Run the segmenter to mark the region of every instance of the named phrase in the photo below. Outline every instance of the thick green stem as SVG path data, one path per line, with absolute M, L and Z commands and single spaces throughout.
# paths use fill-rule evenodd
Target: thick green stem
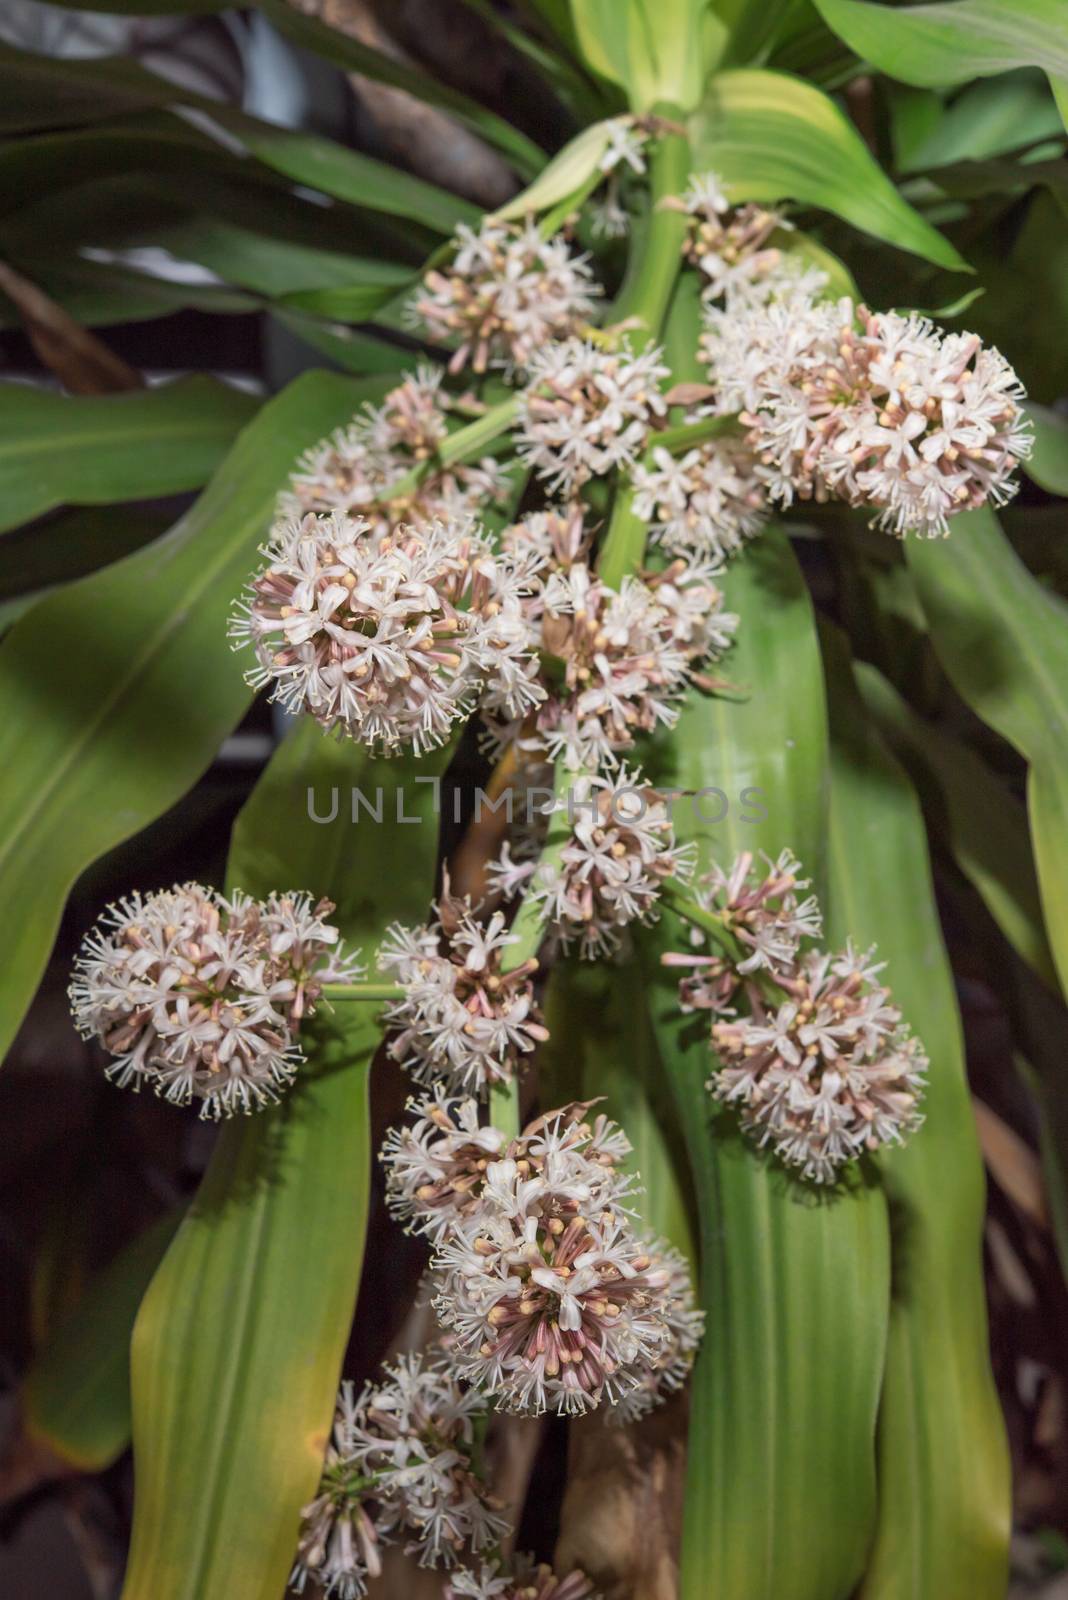
M 746 952 L 738 939 L 727 928 L 719 915 L 706 909 L 688 895 L 685 886 L 675 879 L 668 879 L 662 889 L 662 900 L 679 916 L 701 930 L 720 947 L 731 962 L 735 964 L 746 958 Z
M 511 931 L 517 936 L 517 942 L 507 947 L 502 958 L 501 969 L 507 972 L 536 957 L 545 933 L 545 918 L 542 906 L 529 891 L 522 901 Z M 492 1125 L 510 1134 L 518 1134 L 520 1128 L 518 1082 L 513 1078 L 492 1088 L 490 1095 L 490 1118 Z M 550 818 L 546 843 L 537 863 L 539 868 L 557 865 L 570 833 L 570 823 L 566 808 L 561 811 L 554 811 Z M 567 770 L 562 760 L 557 760 L 554 778 L 554 797 L 557 802 L 566 798 L 568 792 L 579 776 Z
M 650 455 L 653 448 L 664 448 L 672 454 L 683 454 L 695 446 L 720 436 L 738 426 L 737 417 L 733 415 L 705 417 L 696 422 L 666 429 L 654 435 L 650 445 Z
M 626 336 L 634 349 L 643 349 L 658 341 L 681 266 L 682 251 L 688 220 L 684 214 L 660 207 L 660 201 L 684 190 L 690 170 L 689 142 L 683 133 L 664 132 L 656 143 L 650 162 L 650 212 L 634 265 L 613 310 L 614 322 L 632 322 L 636 325 Z M 633 511 L 633 496 L 629 484 L 619 485 L 599 562 L 599 574 L 608 585 L 618 589 L 624 577 L 640 568 L 644 558 L 648 527 Z M 670 118 L 679 114 L 671 107 L 657 107 L 659 113 Z
M 382 499 L 387 502 L 406 496 L 416 489 L 425 478 L 437 469 L 477 457 L 499 437 L 510 429 L 518 413 L 519 395 L 510 395 L 472 422 L 448 435 L 441 443 L 435 454 L 394 481 L 383 493 Z
M 334 1003 L 357 1002 L 382 1002 L 402 999 L 406 991 L 402 986 L 384 983 L 356 983 L 354 984 L 327 984 L 323 986 L 322 997 Z

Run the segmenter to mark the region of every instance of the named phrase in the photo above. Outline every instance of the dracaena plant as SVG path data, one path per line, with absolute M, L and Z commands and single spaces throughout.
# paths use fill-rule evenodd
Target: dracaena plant
M 133 1436 L 136 1498 L 126 1600 L 382 1593 L 384 1549 L 399 1546 L 456 1600 L 656 1594 L 639 1550 L 604 1552 L 569 1505 L 557 1568 L 514 1553 L 522 1495 L 505 1504 L 494 1478 L 502 1432 L 550 1412 L 601 1434 L 605 1467 L 661 1413 L 687 1454 L 677 1588 L 684 1600 L 957 1600 L 1005 1593 L 1009 1504 L 1005 1441 L 987 1357 L 980 1251 L 983 1184 L 915 780 L 953 884 L 970 883 L 1012 955 L 1054 991 L 1067 970 L 1064 612 L 997 526 L 1027 470 L 1043 491 L 1068 490 L 1068 433 L 1016 374 L 1057 398 L 1056 329 L 1021 325 L 985 241 L 1009 202 L 1034 214 L 1064 182 L 1065 38 L 1052 0 L 966 0 L 914 7 L 581 0 L 475 7 L 557 107 L 558 153 L 458 91 L 274 0 L 259 8 L 292 40 L 455 116 L 510 165 L 515 195 L 491 213 L 326 140 L 259 122 L 117 62 L 61 63 L 6 51 L 16 93 L 0 170 L 77 163 L 3 224 L 14 305 L 85 373 L 87 324 L 183 291 L 120 253 L 149 242 L 208 265 L 222 283 L 184 293 L 210 310 L 264 305 L 359 379 L 313 371 L 258 410 L 206 379 L 103 399 L 8 395 L 11 527 L 54 506 L 119 503 L 212 481 L 175 530 L 83 580 L 97 523 L 58 518 L 0 658 L 13 705 L 6 736 L 32 753 L 4 798 L 15 822 L 0 856 L 0 888 L 23 938 L 2 979 L 11 1029 L 32 993 L 72 877 L 188 788 L 254 693 L 264 692 L 294 724 L 235 825 L 226 884 L 128 892 L 87 935 L 70 987 L 74 1018 L 116 1086 L 225 1123 L 200 1191 L 176 1230 L 118 1264 L 127 1312 L 117 1351 L 103 1300 L 86 1304 L 84 1339 L 44 1348 L 25 1390 L 28 1419 L 60 1455 L 102 1466 Z M 389 1356 L 362 1388 L 341 1375 L 360 1279 L 372 1161 L 366 1086 L 375 1053 L 412 1091 L 380 1149 L 387 1223 L 422 1240 L 421 1349 Z M 939 720 L 950 687 L 1027 763 L 1029 819 L 987 763 L 982 745 Z M 448 860 L 437 859 L 443 781 L 462 739 L 485 769 Z M 72 1424 L 61 1397 L 87 1363 L 121 1363 L 133 1312 L 131 1375 Z M 1024 137 L 988 126 L 989 78 L 1027 101 Z M 1056 1124 L 1046 1138 L 1053 1209 L 1064 1218 Z M 56 481 L 34 475 L 33 449 L 53 429 Z M 960 293 L 974 259 L 993 279 L 987 300 Z M 927 667 L 918 683 L 905 645 L 916 635 Z

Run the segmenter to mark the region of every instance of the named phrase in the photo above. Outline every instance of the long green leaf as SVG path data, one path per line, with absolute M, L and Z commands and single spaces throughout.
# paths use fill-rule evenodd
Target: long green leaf
M 116 57 L 93 60 L 58 60 L 0 46 L 0 62 L 8 94 L 0 111 L 0 130 L 17 131 L 34 127 L 56 128 L 87 121 L 100 121 L 120 114 L 178 106 L 195 108 L 236 138 L 264 164 L 296 182 L 373 210 L 424 224 L 438 233 L 450 233 L 458 220 L 476 220 L 480 212 L 464 200 L 414 176 L 314 134 L 290 130 L 220 104 Z M 174 139 L 168 142 L 169 156 L 159 148 L 152 158 L 161 162 L 173 158 Z M 198 162 L 189 160 L 190 181 L 198 181 Z M 57 108 L 54 115 L 41 111 L 41 106 Z M 28 159 L 16 153 L 16 163 Z
M 1003 535 L 993 512 L 984 509 L 956 518 L 951 542 L 909 540 L 905 550 L 938 655 L 959 693 L 986 722 L 1012 744 L 1028 762 L 1028 809 L 1046 926 L 1063 989 L 1068 990 L 1068 606 L 1032 578 Z
M 131 507 L 86 507 L 61 512 L 45 521 L 8 532 L 0 542 L 0 601 L 10 600 L 81 578 L 131 554 L 166 532 L 170 519 Z
M 933 899 L 923 824 L 917 801 L 903 773 L 878 744 L 848 683 L 848 661 L 834 654 L 828 664 L 832 740 L 831 885 L 828 931 L 832 941 L 876 942 L 896 999 L 928 1050 L 931 1062 L 923 1128 L 903 1147 L 879 1159 L 893 1230 L 893 1277 L 886 1375 L 879 1416 L 878 1511 L 875 1535 L 860 1600 L 1003 1600 L 1006 1590 L 1010 1499 L 1006 1442 L 988 1355 L 981 1246 L 984 1205 L 983 1176 L 964 1072 L 959 1018 Z
M 202 486 L 216 469 L 240 430 L 258 410 L 256 398 L 207 376 L 194 376 L 144 391 L 110 396 L 76 398 L 15 384 L 0 385 L 0 530 L 11 528 L 62 504 L 94 505 L 162 496 Z
M 0 735 L 0 910 L 20 928 L 0 967 L 0 1050 L 6 1050 L 38 982 L 54 938 L 65 897 L 79 873 L 99 855 L 161 814 L 198 778 L 252 697 L 226 639 L 226 618 L 252 567 L 278 491 L 299 452 L 349 418 L 364 399 L 381 394 L 386 379 L 365 384 L 323 373 L 310 373 L 265 407 L 242 434 L 199 501 L 166 538 L 44 600 L 17 623 L 0 645 L 0 691 L 5 709 Z
M 1027 66 L 1039 66 L 1047 73 L 1064 116 L 1068 117 L 1068 37 L 1061 0 L 965 0 L 905 7 L 892 7 L 860 0 L 814 0 L 828 25 L 859 55 L 900 81 L 921 86 L 949 86 Z
M 113 1463 L 129 1445 L 131 1433 L 129 1345 L 134 1320 L 143 1295 L 181 1220 L 181 1210 L 163 1217 L 135 1239 L 93 1279 L 68 1316 L 56 1328 L 34 1358 L 23 1387 L 24 1415 L 29 1432 L 81 1472 L 100 1472 Z
M 740 1138 L 729 1116 L 715 1114 L 704 1084 L 712 1065 L 705 1028 L 680 1015 L 673 982 L 652 968 L 659 1047 L 676 1092 L 697 1194 L 701 1242 L 701 1293 L 708 1323 L 693 1382 L 680 1591 L 682 1600 L 846 1600 L 861 1576 L 875 1518 L 874 1425 L 883 1365 L 889 1298 L 889 1231 L 882 1192 L 862 1181 L 846 1191 L 817 1197 Z M 696 838 L 702 859 L 727 863 L 742 849 L 795 850 L 817 881 L 822 877 L 826 791 L 826 734 L 822 672 L 808 592 L 781 531 L 768 531 L 731 569 L 726 582 L 729 604 L 745 618 L 729 667 L 746 700 L 697 700 L 686 708 L 655 778 L 670 788 L 704 792 L 703 798 L 675 804 L 676 831 Z M 686 947 L 686 930 L 666 917 L 648 942 L 652 951 Z
M 822 90 L 783 73 L 740 68 L 719 73 L 711 80 L 705 99 L 691 121 L 695 170 L 711 169 L 723 179 L 729 196 L 738 200 L 776 201 L 788 198 L 832 212 L 863 231 L 943 267 L 961 271 L 971 270 L 959 252 L 903 199 L 837 105 Z
M 280 1107 L 226 1125 L 192 1208 L 143 1301 L 133 1337 L 135 1514 L 124 1600 L 208 1600 L 215 1595 L 278 1600 L 294 1556 L 301 1506 L 314 1494 L 359 1283 L 371 1176 L 366 1078 L 379 1037 L 376 1006 L 348 1005 L 314 1029 L 307 1065 Z M 448 754 L 439 750 L 429 762 L 376 760 L 354 742 L 336 743 L 306 718 L 276 754 L 235 826 L 228 875 L 230 884 L 261 895 L 275 888 L 303 887 L 332 896 L 341 932 L 372 961 L 378 940 L 391 917 L 421 918 L 431 891 L 437 838 L 433 785 L 417 781 L 440 773 Z M 383 796 L 383 820 L 352 823 L 349 798 L 352 787 Z M 312 789 L 316 815 L 326 815 L 331 789 L 340 790 L 337 818 L 329 824 L 313 821 L 307 798 Z
M 410 64 L 388 57 L 354 37 L 305 14 L 287 0 L 260 0 L 260 7 L 283 36 L 340 67 L 402 89 L 429 104 L 446 109 L 503 153 L 523 178 L 533 176 L 545 162 L 545 153 L 516 127 L 459 91 L 447 86 Z
M 854 670 L 858 688 L 884 739 L 908 771 L 923 798 L 938 815 L 937 826 L 962 873 L 974 887 L 1011 946 L 1056 991 L 1056 972 L 1044 927 L 1040 895 L 1031 854 L 1024 809 L 1008 789 L 975 752 L 945 729 L 933 727 L 917 716 L 884 676 L 871 666 L 858 662 Z

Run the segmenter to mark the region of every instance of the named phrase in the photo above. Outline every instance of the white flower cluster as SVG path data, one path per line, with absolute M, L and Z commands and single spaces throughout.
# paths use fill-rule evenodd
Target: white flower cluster
M 384 1368 L 383 1380 L 366 1386 L 357 1399 L 350 1383 L 342 1383 L 318 1492 L 302 1513 L 302 1529 L 289 1585 L 300 1594 L 310 1579 L 329 1598 L 355 1600 L 366 1593 L 367 1579 L 381 1572 L 380 1544 L 404 1536 L 405 1550 L 425 1566 L 453 1566 L 466 1551 L 478 1552 L 497 1544 L 509 1528 L 472 1466 L 475 1419 L 485 1411 L 482 1398 L 452 1377 L 446 1357 L 413 1355 Z
M 574 255 L 560 236 L 545 240 L 534 221 L 516 224 L 485 218 L 477 232 L 462 223 L 458 228 L 454 255 L 448 270 L 427 272 L 412 307 L 414 317 L 423 323 L 432 339 L 457 345 L 449 365 L 454 373 L 469 364 L 477 374 L 492 366 L 526 368 L 536 351 L 553 341 L 567 338 L 590 319 L 599 290 L 585 257 Z
M 573 770 L 617 766 L 619 754 L 631 748 L 637 735 L 677 721 L 679 700 L 690 682 L 698 681 L 699 665 L 722 654 L 730 644 L 739 619 L 724 610 L 715 567 L 705 560 L 678 558 L 660 572 L 626 577 L 618 590 L 608 587 L 591 569 L 580 509 L 573 507 L 535 513 L 504 533 L 503 545 L 510 562 L 527 574 L 525 595 L 517 607 L 526 621 L 528 659 L 549 662 L 541 677 L 542 697 L 527 715 L 502 716 L 488 703 L 483 710 L 492 740 L 501 748 L 516 740 L 526 756 L 563 760 Z
M 452 1336 L 458 1371 L 510 1412 L 578 1414 L 602 1403 L 616 1404 L 642 1387 L 654 1396 L 659 1384 L 650 1375 L 675 1373 L 681 1354 L 676 1336 L 684 1294 L 672 1262 L 637 1238 L 627 1204 L 633 1182 L 618 1170 L 630 1147 L 620 1130 L 602 1115 L 589 1122 L 587 1105 L 577 1104 L 544 1115 L 511 1140 L 495 1130 L 478 1129 L 473 1103 L 453 1110 L 441 1092 L 416 1105 L 416 1126 L 392 1135 L 384 1150 L 391 1210 L 434 1240 L 435 1309 Z
M 635 922 L 647 924 L 656 920 L 663 881 L 673 876 L 685 881 L 692 871 L 695 847 L 677 845 L 666 800 L 644 782 L 641 772 L 623 767 L 613 776 L 579 777 L 566 797 L 556 801 L 555 811 L 568 814 L 570 833 L 555 862 L 514 864 L 507 852 L 489 868 L 492 883 L 508 897 L 525 885 L 530 895 L 543 906 L 548 925 L 565 951 L 577 942 L 581 956 L 595 959 L 619 949 L 622 931 Z
M 639 464 L 632 473 L 635 514 L 650 525 L 652 535 L 672 553 L 693 553 L 721 563 L 737 554 L 746 540 L 759 532 L 768 518 L 767 483 L 771 475 L 744 439 L 733 433 L 712 438 L 676 457 L 663 447 L 653 447 L 651 465 Z
M 684 257 L 695 265 L 703 276 L 705 297 L 710 300 L 730 297 L 736 306 L 755 293 L 759 298 L 764 281 L 781 269 L 782 251 L 768 242 L 774 233 L 789 230 L 791 226 L 778 212 L 752 204 L 733 209 L 715 173 L 694 174 L 684 194 L 661 202 L 665 208 L 684 212 L 690 220 L 684 247 Z
M 298 520 L 308 513 L 326 515 L 334 511 L 365 519 L 379 539 L 401 524 L 424 528 L 435 522 L 455 523 L 483 514 L 488 506 L 501 502 L 508 493 L 508 479 L 493 457 L 444 467 L 433 460 L 448 431 L 448 417 L 458 406 L 442 387 L 442 371 L 422 366 L 388 393 L 381 407 L 369 407 L 346 426 L 304 454 L 278 503 L 277 520 Z M 414 468 L 423 468 L 417 484 L 397 496 L 392 488 Z
M 705 345 L 720 412 L 740 412 L 751 445 L 769 471 L 768 492 L 777 501 L 836 498 L 877 511 L 877 524 L 898 535 L 944 536 L 951 516 L 989 501 L 1000 505 L 1014 493 L 1013 470 L 1031 449 L 1019 380 L 998 351 L 983 347 L 977 335 L 941 332 L 920 314 L 875 313 L 846 299 L 830 304 L 795 291 L 765 305 L 733 307 L 714 315 Z
M 469 712 L 486 685 L 493 691 L 493 703 L 525 710 L 532 696 L 516 693 L 513 676 L 526 686 L 534 668 L 516 672 L 514 653 L 500 648 L 503 620 L 515 606 L 518 580 L 498 562 L 482 532 L 474 524 L 434 524 L 424 529 L 401 527 L 379 539 L 365 520 L 333 514 L 327 517 L 307 516 L 282 527 L 263 549 L 266 562 L 230 625 L 236 648 L 252 642 L 259 664 L 246 675 L 254 688 L 272 687 L 272 696 L 292 712 L 306 710 L 322 724 L 390 754 L 407 745 L 419 753 L 445 742 L 455 722 Z
M 261 903 L 238 892 L 228 898 L 192 882 L 145 897 L 135 894 L 110 908 L 84 941 L 69 993 L 75 1021 L 84 1038 L 97 1038 L 115 1059 L 107 1075 L 136 1090 L 145 1082 L 175 1104 L 201 1101 L 201 1116 L 214 1118 L 252 1111 L 277 1100 L 279 1090 L 288 1086 L 302 1061 L 298 1040 L 301 1022 L 313 1013 L 324 983 L 353 982 L 361 970 L 355 956 L 345 954 L 336 928 L 325 921 L 334 906 L 301 893 L 273 894 Z
M 482 1563 L 478 1570 L 460 1569 L 450 1575 L 443 1592 L 443 1600 L 598 1600 L 590 1581 L 582 1572 L 575 1570 L 563 1578 L 558 1577 L 548 1565 L 536 1563 L 530 1556 L 517 1556 L 509 1569 L 496 1560 Z
M 658 348 L 635 355 L 626 350 L 609 350 L 577 337 L 540 346 L 529 360 L 529 383 L 521 393 L 516 449 L 540 476 L 548 481 L 551 491 L 571 495 L 592 478 L 602 476 L 617 468 L 632 468 L 646 445 L 652 425 L 666 415 L 667 406 L 659 385 L 671 375 Z
M 785 852 L 759 876 L 747 852 L 726 872 L 716 868 L 698 893 L 705 913 L 716 918 L 737 946 L 703 951 L 704 938 L 695 932 L 695 951 L 665 956 L 665 965 L 691 969 L 679 988 L 683 1010 L 704 1009 L 712 1013 L 711 1040 L 720 1063 L 708 1085 L 717 1099 L 738 1109 L 743 1128 L 762 1146 L 770 1144 L 782 1160 L 816 1183 L 832 1183 L 845 1163 L 886 1145 L 900 1142 L 921 1123 L 919 1107 L 927 1061 L 919 1041 L 911 1035 L 887 988 L 876 981 L 881 968 L 848 947 L 840 955 L 802 947 L 823 931 L 816 897 L 799 895 L 808 885 L 791 853 Z
M 475 920 L 468 902 L 455 900 L 446 893 L 429 924 L 413 929 L 396 924 L 390 927 L 378 955 L 378 966 L 404 986 L 405 994 L 385 1014 L 395 1032 L 389 1044 L 390 1053 L 410 1071 L 416 1082 L 430 1085 L 440 1082 L 455 1093 L 480 1094 L 518 1074 L 524 1057 L 548 1037 L 534 999 L 532 976 L 538 964 L 533 957 L 506 971 L 507 953 L 518 937 L 506 930 L 504 916 L 497 911 L 484 926 Z

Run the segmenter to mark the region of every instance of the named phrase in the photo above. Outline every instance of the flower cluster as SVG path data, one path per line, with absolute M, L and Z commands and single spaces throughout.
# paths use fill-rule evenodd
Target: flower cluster
M 721 563 L 737 554 L 746 540 L 759 532 L 768 518 L 767 483 L 770 474 L 744 439 L 733 433 L 710 439 L 676 457 L 662 447 L 653 448 L 651 465 L 639 464 L 632 473 L 635 511 L 666 549 L 677 554 L 694 553 Z
M 508 969 L 507 953 L 518 937 L 506 930 L 503 914 L 496 912 L 484 926 L 475 921 L 469 904 L 445 894 L 429 924 L 413 929 L 395 923 L 388 931 L 377 958 L 380 969 L 395 976 L 406 992 L 385 1014 L 395 1031 L 388 1048 L 420 1084 L 442 1083 L 455 1093 L 478 1094 L 517 1075 L 524 1057 L 548 1037 L 534 1000 L 532 975 L 538 964 L 533 957 Z
M 692 872 L 694 847 L 676 845 L 669 810 L 664 798 L 644 782 L 641 773 L 622 767 L 614 776 L 579 777 L 567 795 L 556 802 L 555 811 L 568 813 L 569 835 L 552 861 L 514 863 L 507 852 L 490 867 L 491 880 L 502 893 L 513 896 L 522 886 L 545 908 L 547 924 L 565 951 L 577 942 L 581 956 L 594 959 L 619 949 L 621 931 L 635 922 L 648 924 L 656 919 L 663 881 L 672 876 L 685 880 Z
M 733 209 L 714 173 L 694 175 L 685 194 L 662 201 L 662 207 L 683 212 L 689 219 L 683 254 L 702 274 L 707 299 L 731 298 L 735 306 L 754 293 L 759 299 L 763 282 L 781 269 L 782 251 L 768 242 L 775 233 L 791 227 L 779 213 L 751 204 Z
M 881 968 L 849 947 L 838 955 L 803 946 L 820 935 L 822 924 L 815 896 L 798 897 L 808 886 L 790 852 L 785 852 L 759 876 L 748 853 L 740 856 L 728 873 L 716 869 L 698 892 L 703 912 L 719 933 L 717 949 L 665 956 L 665 964 L 690 969 L 679 988 L 682 1009 L 711 1012 L 711 1040 L 720 1064 L 708 1085 L 718 1100 L 738 1109 L 742 1126 L 761 1147 L 770 1144 L 780 1158 L 813 1182 L 832 1183 L 843 1165 L 868 1151 L 901 1141 L 918 1126 L 926 1059 L 919 1041 L 911 1036 L 887 988 L 877 981 Z
M 511 1141 L 495 1130 L 478 1130 L 472 1105 L 453 1111 L 440 1093 L 416 1105 L 416 1126 L 393 1135 L 384 1149 L 391 1210 L 434 1239 L 438 1291 L 434 1302 L 440 1321 L 451 1331 L 457 1366 L 463 1376 L 496 1399 L 499 1410 L 577 1414 L 603 1403 L 616 1404 L 642 1387 L 653 1393 L 650 1374 L 673 1366 L 679 1356 L 673 1327 L 682 1298 L 673 1265 L 637 1237 L 627 1204 L 633 1183 L 619 1168 L 631 1148 L 619 1129 L 602 1115 L 589 1122 L 587 1105 L 575 1104 L 542 1116 Z
M 536 1563 L 532 1557 L 518 1556 L 508 1570 L 497 1561 L 483 1562 L 478 1571 L 462 1569 L 451 1574 L 444 1588 L 442 1600 L 597 1600 L 591 1582 L 582 1572 L 575 1570 L 563 1578 L 558 1577 L 548 1565 Z
M 644 450 L 652 427 L 666 415 L 667 405 L 659 385 L 670 375 L 658 348 L 635 355 L 627 350 L 611 350 L 576 337 L 540 347 L 529 360 L 529 385 L 522 391 L 517 436 L 517 451 L 554 491 L 571 495 L 585 483 L 619 468 L 631 468 Z
M 334 906 L 301 893 L 273 894 L 261 903 L 237 892 L 229 898 L 192 882 L 148 896 L 135 894 L 111 907 L 85 940 L 69 993 L 76 1025 L 85 1038 L 97 1038 L 115 1059 L 107 1074 L 122 1086 L 148 1084 L 175 1104 L 201 1101 L 201 1116 L 216 1118 L 254 1110 L 278 1099 L 278 1091 L 290 1084 L 302 1060 L 298 1039 L 302 1021 L 313 1013 L 324 983 L 352 982 L 360 973 L 356 957 L 345 954 L 336 929 L 326 921 Z
M 381 1572 L 380 1545 L 398 1536 L 406 1538 L 405 1550 L 425 1566 L 453 1566 L 465 1551 L 479 1552 L 498 1543 L 508 1527 L 472 1466 L 475 1420 L 484 1410 L 483 1400 L 451 1375 L 446 1357 L 413 1355 L 384 1368 L 382 1381 L 367 1385 L 357 1399 L 352 1384 L 342 1383 L 318 1492 L 306 1507 L 290 1587 L 301 1594 L 310 1578 L 326 1596 L 354 1600 L 366 1592 L 366 1580 Z
M 428 271 L 411 310 L 434 340 L 456 344 L 449 369 L 456 373 L 469 364 L 477 374 L 492 366 L 526 368 L 539 348 L 575 333 L 591 316 L 599 290 L 585 257 L 574 255 L 561 237 L 544 239 L 533 220 L 520 225 L 486 218 L 477 232 L 463 224 L 458 227 L 454 255 L 447 271 Z
M 527 660 L 542 660 L 540 700 L 526 716 L 502 717 L 487 703 L 483 716 L 498 747 L 515 741 L 527 757 L 563 760 L 573 770 L 613 767 L 639 734 L 676 721 L 680 699 L 688 683 L 701 682 L 699 665 L 724 653 L 732 639 L 738 618 L 725 611 L 713 564 L 696 558 L 678 558 L 661 571 L 626 577 L 618 590 L 607 586 L 592 569 L 581 509 L 573 507 L 532 514 L 506 532 L 502 542 L 510 560 L 527 574 L 525 595 L 518 607 L 527 624 Z
M 715 315 L 705 344 L 719 411 L 740 412 L 750 444 L 768 470 L 768 495 L 787 506 L 795 499 L 837 499 L 877 511 L 877 524 L 897 534 L 945 535 L 951 515 L 991 502 L 1001 504 L 1014 493 L 1013 470 L 1030 448 L 1021 387 L 1009 363 L 970 333 L 944 333 L 919 314 L 875 313 L 846 299 L 831 304 L 794 290 L 764 305 L 733 307 Z
M 374 535 L 381 538 L 401 524 L 424 528 L 435 522 L 463 522 L 506 498 L 509 480 L 492 457 L 445 467 L 434 459 L 448 432 L 448 418 L 459 406 L 443 387 L 441 370 L 421 367 L 391 390 L 380 407 L 369 407 L 353 421 L 304 454 L 278 504 L 277 518 L 283 522 L 299 520 L 308 513 L 323 515 L 335 512 L 366 519 Z M 416 483 L 396 493 L 395 486 L 421 468 Z
M 433 524 L 427 528 L 402 527 L 379 539 L 364 519 L 333 514 L 327 517 L 307 516 L 282 527 L 263 551 L 267 566 L 252 580 L 246 601 L 230 625 L 236 646 L 252 642 L 260 664 L 247 675 L 254 688 L 272 687 L 272 696 L 291 711 L 306 710 L 327 729 L 335 729 L 390 753 L 408 744 L 418 753 L 443 743 L 455 722 L 469 712 L 482 687 L 484 672 L 496 658 L 492 639 L 483 632 L 481 610 L 496 595 L 498 569 L 484 535 L 471 524 Z

